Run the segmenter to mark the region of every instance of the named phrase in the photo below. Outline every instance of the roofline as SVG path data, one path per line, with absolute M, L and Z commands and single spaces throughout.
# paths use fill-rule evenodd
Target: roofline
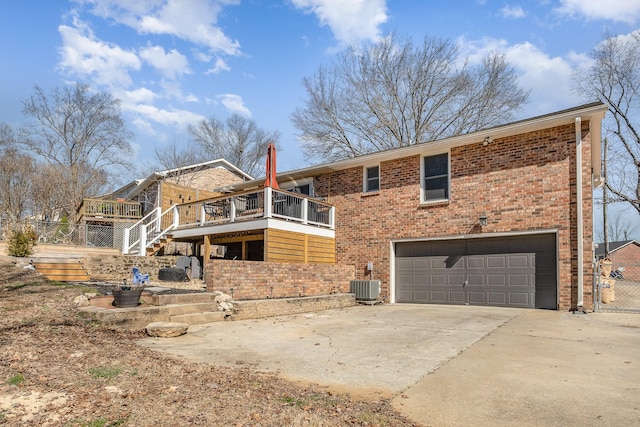
M 595 180 L 599 182 L 601 178 L 601 156 L 600 152 L 601 134 L 601 122 L 607 111 L 607 106 L 600 102 L 594 102 L 571 108 L 478 131 L 470 133 L 404 147 L 396 148 L 319 165 L 307 167 L 282 173 L 277 173 L 276 177 L 280 183 L 297 180 L 303 178 L 365 165 L 417 155 L 423 155 L 432 152 L 441 152 L 448 149 L 482 142 L 485 137 L 498 138 L 530 132 L 566 124 L 574 125 L 577 117 L 590 121 L 593 132 L 591 136 L 592 149 L 591 164 Z M 222 190 L 240 190 L 250 188 L 261 185 L 261 179 L 219 188 Z
M 212 160 L 195 164 L 185 166 L 156 172 L 162 176 L 175 172 L 187 169 L 195 168 L 205 166 L 216 163 L 222 163 L 228 168 L 236 172 L 241 175 L 247 180 L 253 180 L 254 178 L 240 169 L 222 157 L 218 159 Z
M 632 240 L 625 241 L 627 242 L 619 246 L 614 249 L 610 249 L 609 252 L 610 253 L 615 252 L 631 244 L 634 244 L 640 246 L 640 242 L 639 242 L 634 239 L 630 239 Z M 610 244 L 614 243 L 618 243 L 616 242 L 610 242 Z
M 254 178 L 229 162 L 222 158 L 214 160 L 166 170 L 154 172 L 146 178 L 141 180 L 137 180 L 121 188 L 123 189 L 132 184 L 135 183 L 134 187 L 127 195 L 128 198 L 132 198 L 136 196 L 145 189 L 152 183 L 156 181 L 164 178 L 168 175 L 174 172 L 206 166 L 216 163 L 219 163 L 223 165 L 234 172 L 236 172 L 240 175 L 247 181 L 253 181 Z

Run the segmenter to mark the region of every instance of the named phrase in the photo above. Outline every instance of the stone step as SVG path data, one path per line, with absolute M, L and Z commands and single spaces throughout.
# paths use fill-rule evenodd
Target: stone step
M 186 323 L 190 325 L 203 324 L 222 321 L 225 319 L 225 312 L 221 311 L 211 311 L 207 312 L 195 313 L 189 314 L 175 315 L 170 317 L 171 322 L 177 322 Z
M 204 303 L 176 304 L 171 305 L 167 305 L 161 306 L 163 311 L 166 311 L 171 316 L 187 315 L 205 312 L 217 311 L 218 304 L 214 302 L 206 302 Z
M 185 304 L 200 303 L 213 302 L 216 295 L 212 293 L 187 293 L 183 294 L 173 294 L 153 295 L 153 303 L 156 305 L 164 305 Z
M 164 306 L 148 305 L 144 304 L 134 308 L 116 308 L 106 305 L 107 299 L 100 306 L 92 305 L 79 309 L 93 314 L 98 322 L 120 328 L 137 329 L 142 329 L 151 322 L 178 322 L 187 323 L 192 325 L 223 321 L 227 315 L 233 320 L 243 320 L 321 311 L 330 309 L 351 307 L 356 305 L 354 294 L 346 293 L 307 297 L 284 299 L 277 299 L 238 301 L 233 302 L 234 312 L 210 311 L 197 313 L 169 315 L 168 307 Z

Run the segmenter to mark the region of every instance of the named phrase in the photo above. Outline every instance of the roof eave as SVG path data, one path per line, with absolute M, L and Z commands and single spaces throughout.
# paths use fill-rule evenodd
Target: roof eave
M 607 110 L 606 104 L 596 102 L 556 112 L 482 130 L 471 133 L 423 143 L 378 152 L 325 164 L 317 165 L 276 174 L 279 183 L 298 180 L 305 177 L 314 176 L 355 167 L 417 155 L 423 155 L 432 152 L 441 152 L 445 150 L 475 143 L 481 143 L 486 136 L 495 139 L 515 135 L 566 124 L 573 124 L 578 117 L 598 124 L 592 126 L 592 143 L 594 147 L 591 160 L 594 177 L 600 177 L 600 142 L 601 122 Z M 256 180 L 220 188 L 221 191 L 232 191 L 245 190 L 262 185 L 261 180 Z

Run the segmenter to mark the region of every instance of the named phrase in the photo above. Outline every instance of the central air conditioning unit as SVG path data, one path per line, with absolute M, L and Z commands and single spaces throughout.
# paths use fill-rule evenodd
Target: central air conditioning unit
M 363 301 L 374 301 L 378 299 L 381 289 L 380 280 L 350 280 L 350 293 L 354 293 L 356 300 Z
M 228 248 L 224 245 L 211 245 L 211 256 L 213 257 L 220 258 L 224 258 L 226 254 L 226 249 Z

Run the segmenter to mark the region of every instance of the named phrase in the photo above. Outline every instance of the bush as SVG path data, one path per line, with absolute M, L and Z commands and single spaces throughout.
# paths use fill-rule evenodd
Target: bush
M 19 257 L 30 256 L 33 252 L 33 246 L 35 245 L 36 235 L 33 230 L 28 230 L 26 231 L 14 231 L 11 235 L 8 242 L 7 251 L 9 255 Z

